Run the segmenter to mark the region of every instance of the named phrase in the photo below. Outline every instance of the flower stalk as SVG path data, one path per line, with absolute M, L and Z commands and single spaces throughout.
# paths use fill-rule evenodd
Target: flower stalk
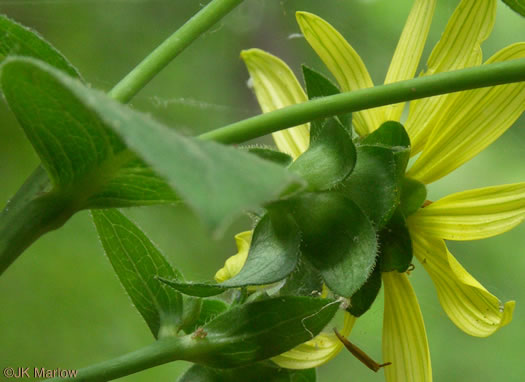
M 294 126 L 300 125 L 314 120 L 344 113 L 354 112 L 386 105 L 409 101 L 443 94 L 504 84 L 525 81 L 525 59 L 517 59 L 512 61 L 491 64 L 431 75 L 365 89 L 360 89 L 289 106 L 284 108 L 260 115 L 202 134 L 199 138 L 225 143 L 239 143 Z

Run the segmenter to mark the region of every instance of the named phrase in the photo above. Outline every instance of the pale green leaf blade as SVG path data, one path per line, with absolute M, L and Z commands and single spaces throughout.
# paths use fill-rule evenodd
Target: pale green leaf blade
M 206 346 L 208 350 L 205 356 L 200 358 L 200 363 L 208 366 L 224 368 L 237 367 L 267 359 L 282 353 L 314 337 L 328 324 L 335 314 L 339 306 L 338 302 L 333 300 L 307 297 L 295 297 L 288 296 L 267 299 L 237 306 L 220 315 L 202 328 L 206 341 L 202 346 Z
M 173 269 L 161 253 L 139 228 L 117 210 L 93 210 L 92 215 L 104 249 L 116 273 L 129 296 L 149 327 L 155 337 L 175 334 L 181 327 L 183 301 L 181 295 L 158 280 L 159 276 L 175 279 L 182 279 L 181 274 Z
M 35 31 L 23 26 L 15 21 L 10 19 L 4 15 L 0 15 L 0 64 L 7 56 L 29 56 L 43 61 L 56 68 L 65 72 L 71 76 L 81 78 L 76 68 L 57 50 L 48 42 L 44 39 Z
M 503 2 L 517 13 L 524 17 L 525 17 L 525 0 L 503 0 Z

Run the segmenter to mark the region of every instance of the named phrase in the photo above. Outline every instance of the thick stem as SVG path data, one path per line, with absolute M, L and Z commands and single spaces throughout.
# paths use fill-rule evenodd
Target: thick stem
M 145 347 L 117 358 L 94 365 L 78 370 L 78 375 L 74 378 L 56 378 L 45 381 L 53 382 L 73 379 L 78 382 L 100 382 L 107 381 L 119 378 L 144 370 L 163 364 L 177 360 L 193 360 L 199 358 L 199 354 L 207 349 L 202 346 L 195 346 L 189 337 L 185 336 L 159 340 Z
M 376 107 L 449 93 L 515 82 L 525 81 L 525 58 L 515 60 L 491 64 L 428 76 L 370 88 L 357 90 L 317 99 L 300 104 L 290 106 L 271 112 L 247 119 L 201 135 L 201 139 L 218 141 L 224 143 L 239 143 L 290 127 L 309 122 L 313 120 L 343 113 L 353 112 Z
M 127 103 L 168 64 L 197 38 L 211 27 L 243 1 L 244 0 L 214 0 L 189 20 L 185 24 L 166 40 L 148 56 L 110 91 L 109 95 L 120 102 Z
M 50 187 L 49 179 L 44 169 L 40 165 L 27 180 L 10 201 L 6 205 L 4 209 L 0 214 L 0 274 L 31 244 L 42 235 L 51 230 L 58 228 L 64 224 L 74 212 L 69 208 L 69 204 L 57 199 L 53 193 L 46 193 Z

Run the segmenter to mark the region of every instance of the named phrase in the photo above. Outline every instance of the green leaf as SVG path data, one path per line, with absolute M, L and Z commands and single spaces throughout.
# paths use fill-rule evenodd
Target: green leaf
M 87 199 L 86 204 L 89 208 L 117 208 L 133 206 L 141 206 L 159 204 L 167 204 L 181 201 L 172 188 L 153 169 L 138 158 L 134 158 L 117 170 L 105 183 L 101 185 L 99 190 Z
M 311 142 L 309 148 L 291 164 L 289 168 L 300 175 L 307 181 L 310 190 L 319 190 L 319 191 L 331 189 L 344 180 L 349 176 L 354 168 L 356 159 L 356 150 L 351 138 L 340 124 L 336 120 L 332 118 L 330 123 L 324 124 L 316 139 Z
M 54 186 L 54 191 L 77 210 L 85 208 L 101 208 L 174 202 L 178 198 L 166 183 L 131 152 L 127 150 L 120 139 L 97 115 L 86 99 L 93 93 L 98 93 L 85 87 L 77 81 L 41 62 L 26 58 L 10 58 L 3 63 L 0 79 L 4 95 L 40 158 Z M 77 97 L 69 87 L 74 87 L 79 92 L 83 92 L 83 97 Z
M 302 65 L 302 70 L 308 98 L 311 100 L 317 98 L 339 94 L 340 92 L 339 88 L 331 81 L 323 75 L 315 70 L 304 65 Z M 337 116 L 337 118 L 348 132 L 352 136 L 352 130 L 351 126 L 352 118 L 351 112 Z M 315 130 L 322 124 L 322 121 L 312 121 L 311 136 L 315 136 L 316 134 Z
M 257 206 L 303 186 L 301 180 L 280 166 L 260 159 L 253 155 L 220 144 L 185 137 L 139 113 L 112 100 L 105 94 L 88 88 L 45 64 L 31 59 L 7 59 L 2 68 L 2 84 L 6 97 L 40 156 L 52 179 L 63 189 L 75 184 L 75 197 L 80 192 L 83 202 L 102 189 L 115 172 L 135 158 L 109 128 L 122 135 L 126 142 L 161 174 L 165 176 L 171 185 L 192 206 L 196 209 L 207 223 L 214 228 L 228 222 L 242 211 Z
M 52 66 L 69 74 L 70 76 L 80 78 L 78 71 L 62 54 L 36 32 L 10 19 L 4 15 L 0 15 L 0 63 L 9 56 L 26 56 L 35 58 L 45 62 Z
M 354 317 L 359 317 L 369 310 L 371 306 L 377 297 L 382 284 L 380 268 L 377 263 L 369 277 L 359 290 L 356 291 L 352 296 L 350 300 L 350 305 L 347 309 Z
M 285 283 L 279 291 L 280 296 L 287 295 L 312 296 L 320 295 L 323 287 L 323 280 L 319 272 L 312 266 L 308 260 L 303 257 L 294 271 L 287 279 Z
M 355 201 L 372 222 L 377 229 L 380 229 L 390 218 L 399 204 L 400 193 L 396 171 L 396 166 L 394 154 L 389 148 L 374 146 L 357 146 L 357 160 L 356 165 L 351 175 L 343 184 L 342 192 L 351 199 Z
M 295 370 L 271 367 L 258 363 L 253 365 L 232 369 L 215 369 L 200 365 L 194 365 L 187 370 L 176 382 L 269 382 L 316 382 L 316 374 L 315 369 Z
M 427 192 L 426 188 L 424 184 L 420 182 L 410 178 L 404 178 L 402 184 L 402 190 L 400 203 L 400 207 L 404 216 L 409 216 L 411 215 L 421 208 L 425 201 L 427 196 Z
M 182 319 L 183 298 L 179 293 L 159 282 L 155 277 L 160 276 L 176 279 L 182 279 L 181 274 L 173 269 L 161 253 L 138 227 L 116 210 L 92 210 L 92 216 L 105 251 L 116 273 L 129 296 L 149 327 L 155 337 L 162 337 L 166 335 L 173 335 L 179 330 Z
M 400 209 L 398 209 L 383 230 L 379 233 L 380 251 L 380 264 L 382 272 L 397 271 L 402 273 L 408 269 L 412 261 L 413 256 L 412 247 L 412 243 L 405 219 Z
M 274 150 L 268 148 L 256 147 L 251 147 L 247 148 L 248 152 L 257 156 L 262 159 L 275 163 L 284 167 L 286 167 L 291 164 L 293 160 L 291 156 L 285 153 Z
M 335 293 L 340 296 L 349 297 L 365 283 L 374 266 L 377 249 L 376 233 L 371 223 L 358 206 L 351 200 L 339 193 L 329 192 L 331 193 L 306 193 L 295 198 L 289 202 L 296 220 L 300 227 L 303 234 L 302 253 L 321 274 L 327 286 Z
M 503 2 L 517 13 L 524 17 L 525 17 L 525 0 L 503 0 Z
M 223 368 L 237 367 L 267 359 L 282 353 L 314 337 L 326 326 L 333 317 L 338 309 L 339 304 L 334 300 L 303 297 L 297 297 L 288 296 L 267 299 L 237 306 L 220 315 L 201 329 L 206 338 L 195 338 L 197 350 L 201 345 L 206 351 L 200 352 L 199 363 L 209 366 Z

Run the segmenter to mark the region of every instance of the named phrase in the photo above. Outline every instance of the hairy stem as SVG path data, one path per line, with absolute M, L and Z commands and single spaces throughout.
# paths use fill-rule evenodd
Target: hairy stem
M 192 360 L 198 358 L 199 354 L 207 349 L 205 346 L 194 346 L 188 336 L 183 337 L 173 337 L 159 340 L 143 348 L 108 361 L 103 362 L 78 370 L 78 374 L 73 380 L 79 382 L 98 382 L 107 381 L 119 378 L 144 370 L 163 364 L 177 360 Z M 45 381 L 52 382 L 67 380 L 71 380 L 73 378 L 55 378 Z
M 516 82 L 525 81 L 525 58 L 492 64 L 432 75 L 366 89 L 362 89 L 322 98 L 290 106 L 271 112 L 253 117 L 200 135 L 201 139 L 212 140 L 224 143 L 239 143 L 294 126 L 309 122 L 313 120 L 343 113 L 354 112 L 366 109 L 449 93 Z
M 8 201 L 4 209 L 0 214 L 0 274 L 31 244 L 43 234 L 63 225 L 74 212 L 70 207 L 69 203 L 56 199 L 55 194 L 47 193 L 50 183 L 46 172 L 40 165 L 33 173 L 10 201 Z
M 195 40 L 243 1 L 244 0 L 214 0 L 189 20 L 179 29 L 149 55 L 111 90 L 109 94 L 112 98 L 124 103 L 128 102 L 165 67 L 179 54 Z

